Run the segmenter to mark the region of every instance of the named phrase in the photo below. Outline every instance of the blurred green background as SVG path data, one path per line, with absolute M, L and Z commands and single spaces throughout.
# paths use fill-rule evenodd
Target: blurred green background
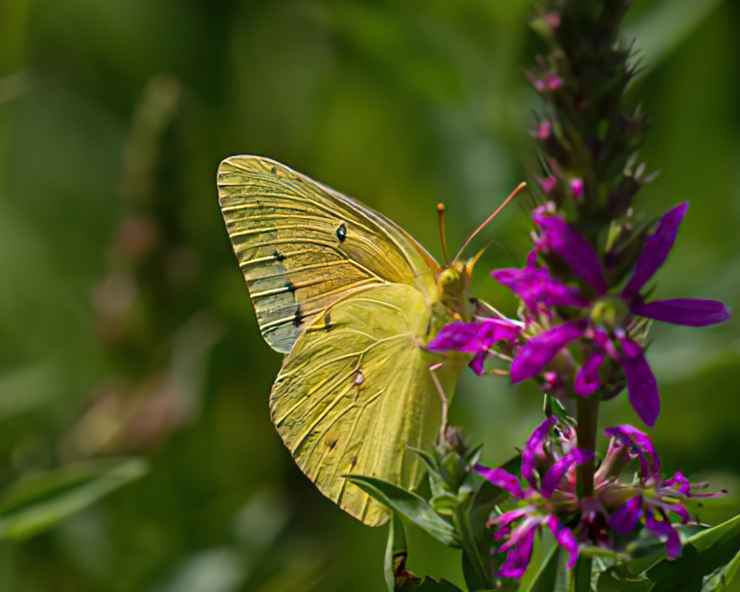
M 5 528 L 15 506 L 0 500 L 0 558 L 0 590 L 215 592 L 238 590 L 381 590 L 384 530 L 363 528 L 321 497 L 297 470 L 270 423 L 266 398 L 281 361 L 261 340 L 218 210 L 214 172 L 223 156 L 245 152 L 273 157 L 385 212 L 438 254 L 434 203 L 443 198 L 448 203 L 450 243 L 457 244 L 517 182 L 535 172 L 536 154 L 529 134 L 537 102 L 522 76 L 536 49 L 527 27 L 529 1 L 403 2 L 278 0 L 209 2 L 65 0 L 0 0 L 0 484 L 6 489 L 64 466 L 57 489 L 70 492 L 67 520 L 32 538 L 46 517 L 37 514 L 14 534 Z M 692 202 L 678 245 L 659 277 L 658 295 L 720 298 L 737 310 L 740 299 L 738 224 L 740 217 L 740 5 L 733 0 L 642 0 L 630 15 L 628 35 L 641 51 L 642 73 L 632 91 L 653 119 L 643 158 L 662 175 L 640 195 L 643 212 L 655 215 L 682 198 Z M 737 320 L 707 331 L 656 326 L 650 357 L 662 387 L 664 412 L 655 431 L 667 471 L 681 467 L 693 477 L 710 477 L 715 485 L 740 491 L 740 332 Z M 452 418 L 485 445 L 484 460 L 501 462 L 522 442 L 537 416 L 541 398 L 531 391 L 466 376 L 459 389 Z M 476 292 L 511 313 L 514 301 L 487 277 L 488 268 L 521 264 L 527 248 L 529 222 L 524 206 L 510 208 L 487 232 L 496 241 L 479 268 Z M 149 460 L 146 475 L 141 464 L 122 466 L 124 486 L 78 514 L 73 509 L 114 487 L 121 472 L 101 484 L 78 476 L 92 459 L 133 455 Z M 457 558 L 420 534 L 411 536 L 412 570 L 459 578 Z M 701 517 L 714 522 L 736 511 L 738 497 L 728 497 Z M 623 396 L 607 406 L 608 421 L 635 420 Z M 33 499 L 39 511 L 46 509 L 43 490 Z

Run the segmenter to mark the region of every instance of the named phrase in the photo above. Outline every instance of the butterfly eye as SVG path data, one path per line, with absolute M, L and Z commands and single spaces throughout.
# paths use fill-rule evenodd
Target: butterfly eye
M 336 235 L 339 241 L 343 243 L 347 236 L 347 228 L 345 223 L 343 223 L 337 228 L 336 233 Z

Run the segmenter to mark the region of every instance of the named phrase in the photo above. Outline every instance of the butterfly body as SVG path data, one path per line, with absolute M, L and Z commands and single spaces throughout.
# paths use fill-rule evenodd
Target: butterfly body
M 442 326 L 456 319 L 469 320 L 472 314 L 469 296 L 470 266 L 457 260 L 442 268 L 407 232 L 377 212 L 270 159 L 238 155 L 221 162 L 218 173 L 219 200 L 232 245 L 249 290 L 263 337 L 272 348 L 287 355 L 270 394 L 271 417 L 280 435 L 299 467 L 327 497 L 365 524 L 376 525 L 388 519 L 386 510 L 342 477 L 351 473 L 378 477 L 405 487 L 415 487 L 421 476 L 420 462 L 408 447 L 429 448 L 439 430 L 440 402 L 429 367 L 443 359 L 424 347 Z M 446 357 L 437 375 L 445 391 L 450 394 L 467 359 L 460 355 Z

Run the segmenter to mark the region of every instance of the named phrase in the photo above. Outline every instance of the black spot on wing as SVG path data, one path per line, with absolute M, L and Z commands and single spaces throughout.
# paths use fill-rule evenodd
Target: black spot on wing
M 295 314 L 293 320 L 293 324 L 295 327 L 299 327 L 302 323 L 304 318 L 300 305 L 296 308 Z
M 339 227 L 336 230 L 336 236 L 340 243 L 345 241 L 347 237 L 347 227 L 345 223 L 341 223 Z
M 279 250 L 274 250 L 272 254 L 272 255 L 276 261 L 281 262 L 285 260 L 286 256 L 278 251 Z
M 296 288 L 294 284 L 289 280 L 286 283 L 285 287 L 288 292 L 290 293 L 294 293 L 296 290 Z

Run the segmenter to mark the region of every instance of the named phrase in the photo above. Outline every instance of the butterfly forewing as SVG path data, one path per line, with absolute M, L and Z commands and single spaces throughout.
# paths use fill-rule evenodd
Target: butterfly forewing
M 218 171 L 219 199 L 229 236 L 248 287 L 262 333 L 271 348 L 288 354 L 271 393 L 270 406 L 273 422 L 298 465 L 326 496 L 367 525 L 383 523 L 387 511 L 343 477 L 347 474 L 371 475 L 408 488 L 417 485 L 421 466 L 408 447 L 429 447 L 439 426 L 439 401 L 428 366 L 439 359 L 421 346 L 433 321 L 439 324 L 435 277 L 440 269 L 434 260 L 408 233 L 377 212 L 270 159 L 240 155 L 223 160 Z M 440 374 L 447 391 L 451 392 L 460 367 L 448 363 Z
M 235 156 L 222 161 L 218 173 L 219 200 L 229 236 L 250 293 L 262 334 L 269 345 L 283 354 L 289 351 L 304 328 L 333 303 L 353 292 L 386 283 L 402 283 L 414 285 L 428 295 L 433 293 L 436 263 L 414 239 L 378 213 L 272 160 L 251 156 Z

